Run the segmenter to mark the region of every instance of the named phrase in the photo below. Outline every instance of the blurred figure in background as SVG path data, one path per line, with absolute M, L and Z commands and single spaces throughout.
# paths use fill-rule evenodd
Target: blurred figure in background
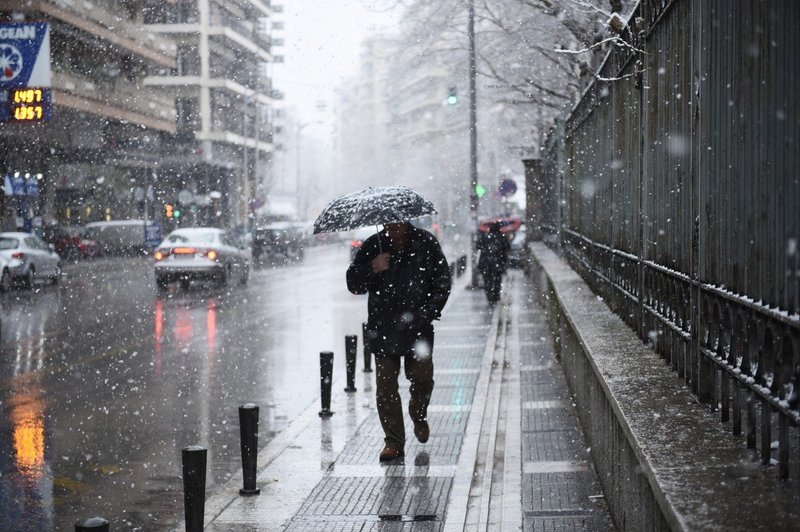
M 490 304 L 496 303 L 499 299 L 502 286 L 502 278 L 506 270 L 509 248 L 509 242 L 501 231 L 499 221 L 491 224 L 488 231 L 483 234 L 478 244 L 480 255 L 478 263 L 478 267 L 483 277 L 486 295 Z

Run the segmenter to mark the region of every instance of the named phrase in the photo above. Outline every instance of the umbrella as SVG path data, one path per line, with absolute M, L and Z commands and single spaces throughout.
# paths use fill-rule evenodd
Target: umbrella
M 482 221 L 479 225 L 478 228 L 480 232 L 488 232 L 492 223 L 498 223 L 500 226 L 500 231 L 503 233 L 513 232 L 519 229 L 522 224 L 522 220 L 516 217 L 498 217 Z
M 337 198 L 328 204 L 323 210 L 314 223 L 314 234 L 328 232 L 345 231 L 363 227 L 405 221 L 437 212 L 432 203 L 409 188 L 404 186 L 385 187 L 369 188 Z
M 329 203 L 320 214 L 314 223 L 314 234 L 327 232 L 346 231 L 362 227 L 406 221 L 414 218 L 437 213 L 432 203 L 409 188 L 404 186 L 370 187 L 361 191 L 342 196 Z

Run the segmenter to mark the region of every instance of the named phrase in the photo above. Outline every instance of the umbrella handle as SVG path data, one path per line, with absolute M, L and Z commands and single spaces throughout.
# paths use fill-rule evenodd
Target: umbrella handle
M 378 237 L 379 250 L 379 254 L 382 254 L 382 248 L 378 226 L 376 224 L 376 234 Z

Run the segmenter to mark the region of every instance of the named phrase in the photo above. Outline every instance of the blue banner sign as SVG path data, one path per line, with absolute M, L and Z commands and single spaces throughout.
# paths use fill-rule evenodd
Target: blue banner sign
M 16 121 L 25 122 L 46 120 L 50 113 L 50 92 L 51 80 L 50 57 L 50 29 L 48 23 L 38 22 L 0 22 L 0 121 Z
M 25 190 L 25 195 L 33 197 L 38 197 L 39 193 L 39 188 L 38 179 L 35 177 L 30 177 L 25 181 L 24 192 Z
M 12 195 L 19 196 L 25 196 L 25 179 L 21 176 L 17 175 L 11 177 Z

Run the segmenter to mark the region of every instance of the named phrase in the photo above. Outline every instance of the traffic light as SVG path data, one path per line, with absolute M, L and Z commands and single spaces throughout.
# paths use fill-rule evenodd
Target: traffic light
M 456 105 L 458 102 L 458 96 L 456 87 L 451 87 L 448 89 L 447 104 L 450 105 Z
M 475 192 L 475 196 L 479 199 L 483 197 L 487 191 L 485 187 L 480 184 L 476 184 L 474 192 Z
M 177 207 L 173 209 L 173 215 L 175 219 L 181 218 L 182 212 L 179 207 Z
M 168 203 L 164 205 L 165 210 L 165 214 L 166 218 L 172 218 L 174 214 L 174 206 L 170 203 Z

